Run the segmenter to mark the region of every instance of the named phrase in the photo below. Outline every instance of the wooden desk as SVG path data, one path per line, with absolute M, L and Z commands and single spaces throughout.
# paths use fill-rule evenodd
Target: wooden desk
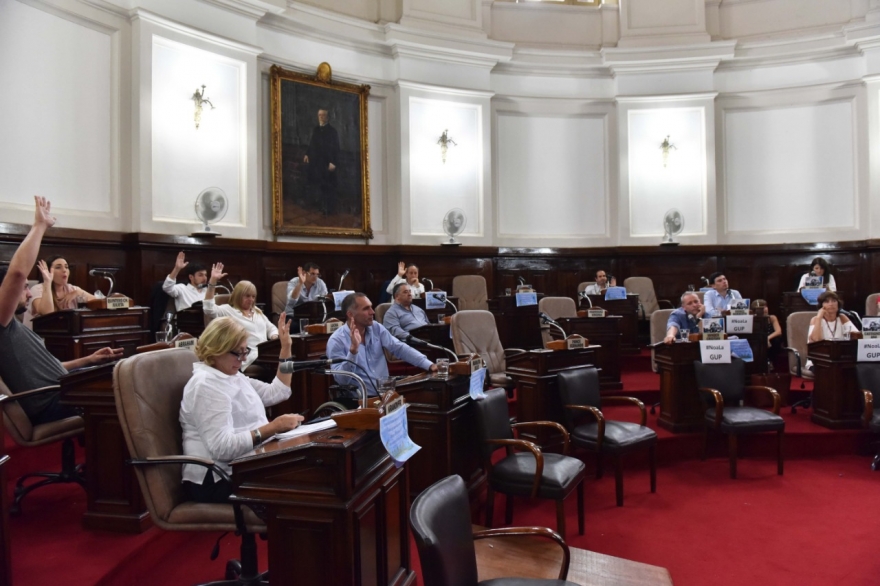
M 326 301 L 307 301 L 295 306 L 292 319 L 297 320 L 303 318 L 309 319 L 309 324 L 318 324 L 323 323 L 334 316 L 344 322 L 345 318 L 341 311 L 335 311 L 335 304 L 333 298 L 329 297 Z
M 412 330 L 410 333 L 415 337 L 435 345 L 454 351 L 454 347 L 452 339 L 450 336 L 450 328 L 449 324 L 438 324 L 432 323 Z M 435 361 L 439 358 L 451 358 L 448 353 L 431 348 L 421 347 L 415 348 L 426 355 L 430 360 Z
M 578 334 L 588 339 L 591 345 L 598 345 L 596 353 L 595 364 L 600 370 L 599 375 L 600 385 L 603 390 L 618 390 L 623 388 L 621 377 L 620 357 L 621 349 L 621 329 L 622 316 L 609 316 L 602 318 L 560 318 L 556 320 L 568 335 Z M 549 332 L 554 339 L 562 338 L 557 329 L 551 326 Z
M 545 538 L 486 538 L 475 541 L 479 581 L 503 577 L 517 576 L 544 579 L 557 579 L 562 553 L 562 548 L 546 539 Z M 569 546 L 571 556 L 567 580 L 582 586 L 672 586 L 671 576 L 665 568 L 619 558 Z M 474 526 L 475 531 L 483 530 L 478 526 Z
M 114 363 L 74 372 L 60 378 L 62 403 L 74 407 L 83 417 L 85 425 L 85 470 L 87 501 L 87 509 L 82 521 L 85 528 L 126 533 L 140 533 L 152 526 L 133 468 L 124 463 L 130 457 L 118 419 L 112 385 Z
M 426 311 L 429 321 L 433 322 L 437 322 L 438 316 L 440 314 L 445 314 L 447 317 L 453 314 L 457 311 L 453 307 L 448 305 L 442 309 L 426 309 L 425 297 L 413 298 L 413 304 Z M 447 300 L 453 304 L 457 309 L 458 305 L 458 298 L 447 294 Z
M 130 356 L 136 353 L 136 347 L 152 342 L 149 327 L 149 307 L 133 307 L 128 309 L 112 310 L 96 310 L 80 309 L 59 311 L 33 319 L 33 331 L 45 340 L 46 349 L 62 362 L 87 356 L 99 349 L 108 346 L 124 349 L 124 356 Z
M 445 380 L 423 373 L 413 380 L 397 385 L 397 392 L 405 398 L 408 405 L 407 412 L 408 432 L 414 442 L 422 448 L 407 464 L 410 476 L 410 493 L 413 498 L 435 482 L 452 474 L 461 476 L 467 487 L 471 500 L 477 500 L 486 476 L 477 447 L 479 443 L 475 406 L 469 396 L 470 376 L 453 376 Z
M 308 410 L 312 417 L 315 408 L 330 400 L 328 390 L 333 381 L 325 375 L 309 370 L 293 373 L 291 384 L 292 393 L 289 399 L 270 408 L 274 417 L 286 413 L 301 413 Z M 301 335 L 291 335 L 292 343 L 292 356 L 294 361 L 314 360 L 322 358 L 326 353 L 326 347 L 330 334 L 321 334 Z M 280 340 L 274 339 L 258 345 L 258 358 L 253 363 L 265 367 L 270 383 L 277 370 L 280 350 Z
M 336 428 L 280 442 L 272 442 L 232 462 L 233 500 L 249 504 L 267 523 L 269 567 L 272 584 L 300 584 L 406 586 L 415 582 L 415 575 L 410 566 L 410 542 L 407 525 L 409 508 L 406 467 L 396 468 L 381 443 L 378 432 Z
M 858 342 L 854 340 L 847 341 L 823 341 L 808 344 L 808 358 L 813 361 L 815 378 L 812 399 L 813 412 L 811 422 L 833 429 L 856 429 L 862 426 L 861 417 L 863 412 L 862 403 L 863 399 L 858 386 L 855 368 Z
M 200 337 L 205 328 L 205 320 L 201 300 L 191 306 L 176 313 L 176 324 L 178 332 L 186 332 L 197 338 Z
M 532 351 L 508 358 L 506 374 L 516 381 L 517 403 L 517 422 L 540 421 L 553 421 L 564 424 L 561 399 L 559 395 L 556 376 L 558 372 L 588 367 L 595 364 L 597 347 L 591 346 L 580 350 Z M 562 451 L 562 437 L 557 433 L 546 430 L 527 429 L 520 432 L 520 437 L 533 441 L 549 451 Z
M 640 354 L 638 339 L 638 318 L 639 298 L 638 294 L 628 294 L 625 300 L 605 300 L 603 295 L 588 295 L 593 307 L 605 309 L 609 315 L 621 316 L 620 328 L 621 336 L 621 351 L 625 354 Z M 591 305 L 585 300 L 580 298 L 579 309 L 588 309 Z
M 543 342 L 540 330 L 540 321 L 538 317 L 538 305 L 517 307 L 515 294 L 510 296 L 501 296 L 488 301 L 489 311 L 495 315 L 497 329 L 502 348 L 538 349 L 543 348 Z M 543 294 L 538 294 L 539 301 Z
M 778 318 L 783 327 L 786 322 L 787 316 L 792 313 L 806 311 L 810 311 L 815 313 L 818 309 L 818 305 L 810 305 L 804 300 L 800 292 L 796 291 L 787 291 L 782 294 L 783 296 L 780 314 Z

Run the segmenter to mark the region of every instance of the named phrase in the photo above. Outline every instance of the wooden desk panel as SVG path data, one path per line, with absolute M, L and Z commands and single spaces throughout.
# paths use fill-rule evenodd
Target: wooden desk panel
M 95 310 L 81 309 L 60 311 L 36 318 L 33 322 L 33 331 L 45 340 L 46 349 L 62 362 L 87 356 L 100 348 L 108 346 L 123 348 L 125 357 L 135 355 L 137 347 L 151 342 L 149 327 L 149 307 L 133 307 L 128 309 L 114 310 Z
M 543 348 L 543 341 L 541 336 L 537 305 L 517 307 L 515 295 L 497 297 L 488 301 L 489 311 L 495 315 L 497 329 L 502 348 L 536 349 Z M 544 294 L 538 294 L 539 301 Z
M 813 361 L 815 379 L 812 399 L 813 407 L 812 422 L 833 429 L 856 429 L 862 426 L 861 418 L 863 411 L 862 404 L 863 398 L 858 386 L 855 368 L 858 342 L 854 340 L 847 341 L 825 341 L 808 344 L 808 358 Z
M 705 406 L 699 396 L 693 363 L 700 360 L 700 347 L 698 343 L 678 343 L 666 345 L 661 342 L 654 346 L 655 360 L 657 364 L 660 377 L 660 415 L 657 423 L 662 427 L 676 433 L 696 432 L 704 429 Z
M 560 318 L 556 320 L 568 335 L 578 334 L 588 339 L 591 345 L 597 346 L 596 351 L 595 366 L 601 369 L 599 373 L 600 386 L 604 390 L 618 390 L 622 388 L 620 360 L 622 336 L 621 332 L 622 316 L 608 316 L 604 318 Z M 550 327 L 550 334 L 555 340 L 562 337 L 556 328 Z
M 624 300 L 605 300 L 603 295 L 588 295 L 593 307 L 605 309 L 609 315 L 621 316 L 620 330 L 621 334 L 621 351 L 625 354 L 640 354 L 638 339 L 638 318 L 639 296 L 635 294 L 629 294 Z M 589 309 L 590 305 L 586 300 L 580 298 L 579 309 Z

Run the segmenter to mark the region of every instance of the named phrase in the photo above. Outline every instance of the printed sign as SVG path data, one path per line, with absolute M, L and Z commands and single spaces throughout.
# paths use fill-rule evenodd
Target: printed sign
M 730 345 L 730 351 L 732 355 L 741 359 L 745 362 L 753 362 L 754 358 L 752 350 L 747 340 L 743 339 L 733 339 L 729 340 Z
M 700 341 L 701 359 L 703 363 L 713 364 L 731 363 L 731 353 L 730 342 L 725 340 L 717 341 L 704 341 Z
M 125 309 L 129 308 L 130 302 L 129 298 L 125 297 L 110 297 L 106 298 L 107 309 Z
M 801 291 L 802 298 L 809 304 L 814 306 L 818 305 L 818 297 L 826 290 L 823 288 L 803 288 Z
M 861 339 L 857 341 L 857 362 L 880 362 L 880 340 L 874 339 Z
M 823 287 L 824 277 L 822 276 L 810 275 L 805 278 L 805 287 L 812 288 L 819 288 Z
M 485 398 L 483 390 L 485 383 L 486 371 L 485 367 L 480 369 L 472 373 L 470 379 L 470 390 L 469 388 L 470 397 L 475 400 L 481 400 Z
M 445 308 L 446 304 L 447 293 L 444 291 L 428 291 L 425 293 L 426 309 L 441 309 Z
M 355 292 L 353 291 L 337 291 L 332 293 L 335 306 L 335 311 L 341 311 L 341 307 L 342 303 L 346 296 Z
M 605 291 L 605 300 L 615 300 L 626 299 L 626 291 L 625 287 L 608 287 Z
M 189 339 L 178 340 L 174 342 L 174 348 L 187 348 L 191 350 L 194 350 L 197 342 L 197 338 L 187 338 Z
M 583 349 L 585 346 L 584 342 L 584 338 L 578 335 L 575 335 L 566 339 L 566 349 L 570 350 L 577 349 Z
M 481 356 L 477 355 L 473 356 L 469 362 L 470 366 L 470 373 L 473 374 L 479 370 L 483 369 L 483 362 Z
M 537 298 L 537 293 L 533 292 L 517 292 L 515 296 L 516 300 L 516 307 L 531 306 L 539 304 Z
M 380 438 L 386 450 L 394 461 L 398 468 L 422 448 L 415 444 L 408 435 L 407 418 L 407 406 L 405 405 L 380 418 Z
M 880 337 L 880 317 L 873 316 L 869 317 L 867 316 L 861 319 L 863 326 L 862 331 L 865 338 L 876 338 Z
M 606 315 L 606 310 L 599 308 L 592 308 L 587 310 L 587 318 L 604 318 Z
M 726 321 L 726 332 L 729 334 L 733 334 L 740 335 L 753 333 L 753 316 L 746 314 L 744 315 L 730 315 Z
M 702 320 L 703 330 L 703 340 L 723 340 L 724 324 L 724 318 L 705 318 Z
M 748 315 L 748 311 L 750 306 L 750 299 L 734 299 L 729 302 L 728 310 L 729 308 L 731 315 Z

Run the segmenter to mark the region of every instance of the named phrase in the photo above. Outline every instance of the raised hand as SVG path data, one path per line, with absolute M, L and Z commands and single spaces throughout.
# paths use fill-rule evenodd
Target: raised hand
M 48 228 L 52 227 L 56 223 L 57 219 L 51 215 L 51 203 L 44 197 L 34 195 L 35 205 L 35 216 L 34 225 Z
M 224 267 L 223 263 L 214 263 L 212 267 L 210 278 L 210 283 L 215 284 L 221 279 L 227 276 L 227 273 L 223 272 Z
M 350 354 L 357 354 L 359 347 L 362 342 L 362 337 L 360 333 L 355 324 L 354 318 L 350 316 L 348 324 L 351 332 L 351 337 Z
M 175 264 L 175 270 L 179 272 L 185 268 L 189 264 L 185 260 L 185 252 L 180 252 L 177 256 Z
M 399 262 L 398 265 L 398 277 L 402 277 L 401 278 L 405 275 L 406 271 L 406 266 L 404 262 Z
M 286 352 L 289 357 L 292 346 L 292 341 L 290 337 L 290 322 L 288 322 L 286 312 L 282 312 L 277 323 L 278 333 L 278 337 L 280 342 L 282 355 Z
M 43 282 L 46 283 L 51 283 L 52 277 L 47 265 L 44 260 L 39 260 L 37 264 L 37 268 L 41 274 Z
M 301 267 L 297 267 L 297 272 L 300 283 L 305 284 L 305 283 L 307 276 L 302 267 L 300 266 Z

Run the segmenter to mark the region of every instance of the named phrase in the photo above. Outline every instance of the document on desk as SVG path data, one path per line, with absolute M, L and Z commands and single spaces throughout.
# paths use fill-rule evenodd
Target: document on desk
M 422 448 L 415 444 L 408 435 L 407 418 L 407 404 L 380 418 L 380 437 L 383 444 L 398 468 Z
M 320 431 L 322 431 L 336 427 L 336 422 L 332 419 L 328 419 L 318 423 L 301 425 L 289 431 L 281 433 L 275 435 L 273 439 L 282 440 L 301 436 Z

